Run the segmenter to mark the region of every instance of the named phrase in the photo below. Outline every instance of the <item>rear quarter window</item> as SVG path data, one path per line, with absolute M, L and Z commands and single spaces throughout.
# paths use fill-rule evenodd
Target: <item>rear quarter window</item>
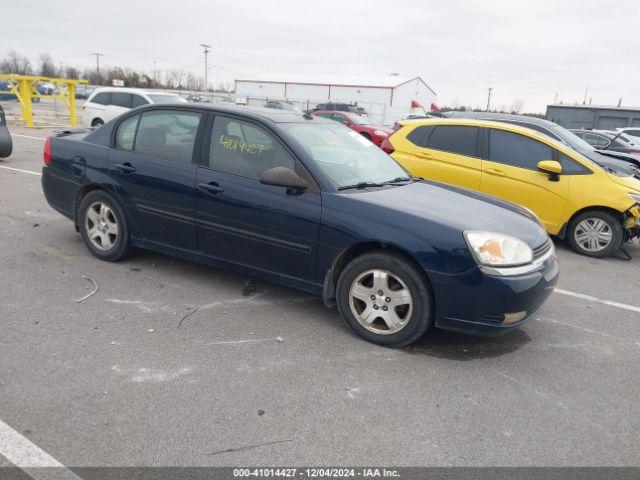
M 406 136 L 407 140 L 417 146 L 422 147 L 426 147 L 426 141 L 433 127 L 429 126 L 419 126 L 414 129 Z
M 110 94 L 106 92 L 101 92 L 97 94 L 91 99 L 91 103 L 94 103 L 102 105 L 108 105 L 110 101 Z

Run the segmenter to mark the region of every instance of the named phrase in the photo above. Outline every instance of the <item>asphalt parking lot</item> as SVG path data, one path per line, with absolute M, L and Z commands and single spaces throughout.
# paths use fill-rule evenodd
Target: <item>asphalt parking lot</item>
M 120 264 L 102 262 L 91 256 L 70 222 L 47 206 L 40 185 L 43 139 L 50 131 L 12 126 L 15 154 L 0 162 L 0 301 L 3 325 L 0 341 L 0 422 L 65 466 L 308 465 L 501 466 L 635 466 L 640 462 L 640 244 L 626 245 L 631 261 L 621 256 L 598 260 L 577 256 L 561 242 L 556 243 L 562 267 L 559 290 L 527 325 L 506 337 L 484 339 L 434 330 L 413 346 L 392 351 L 360 340 L 342 324 L 335 310 L 326 310 L 319 298 L 266 282 L 248 283 L 246 277 L 148 252 L 140 252 Z M 4 446 L 0 446 L 0 466 L 10 463 Z

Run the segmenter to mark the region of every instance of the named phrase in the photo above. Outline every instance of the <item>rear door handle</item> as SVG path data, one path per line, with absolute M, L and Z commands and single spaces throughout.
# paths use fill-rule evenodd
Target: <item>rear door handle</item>
M 488 168 L 484 170 L 484 171 L 489 174 L 501 177 L 505 177 L 506 175 L 507 174 L 503 171 L 498 169 L 490 168 Z
M 115 167 L 121 170 L 122 172 L 127 173 L 132 173 L 136 171 L 136 168 L 131 165 L 129 162 L 122 164 L 115 164 Z
M 199 183 L 198 186 L 201 189 L 213 194 L 219 193 L 224 191 L 224 188 L 214 182 L 209 182 L 211 183 Z

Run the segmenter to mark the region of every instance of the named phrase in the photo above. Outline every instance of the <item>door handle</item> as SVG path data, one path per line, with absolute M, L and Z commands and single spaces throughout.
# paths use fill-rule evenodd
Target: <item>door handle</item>
M 505 177 L 506 175 L 507 174 L 503 171 L 498 169 L 490 168 L 488 168 L 484 170 L 484 171 L 489 174 L 501 177 Z
M 129 162 L 122 164 L 115 164 L 115 167 L 125 173 L 132 173 L 136 171 L 136 168 L 131 165 Z
M 209 182 L 211 183 L 199 183 L 198 186 L 199 188 L 208 192 L 209 193 L 214 194 L 219 193 L 224 191 L 224 188 L 214 182 Z

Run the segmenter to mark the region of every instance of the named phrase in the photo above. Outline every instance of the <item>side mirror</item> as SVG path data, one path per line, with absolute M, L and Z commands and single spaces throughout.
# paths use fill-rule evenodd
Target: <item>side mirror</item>
M 558 175 L 562 173 L 562 167 L 560 163 L 556 161 L 552 160 L 546 160 L 538 162 L 537 167 L 540 170 L 546 173 L 551 174 Z
M 10 135 L 9 131 L 7 127 L 5 115 L 3 110 L 0 105 L 0 158 L 5 158 L 10 156 L 12 152 L 12 139 Z
M 260 178 L 260 182 L 264 184 L 302 190 L 308 187 L 307 182 L 298 175 L 291 169 L 284 167 L 275 167 L 265 171 Z

